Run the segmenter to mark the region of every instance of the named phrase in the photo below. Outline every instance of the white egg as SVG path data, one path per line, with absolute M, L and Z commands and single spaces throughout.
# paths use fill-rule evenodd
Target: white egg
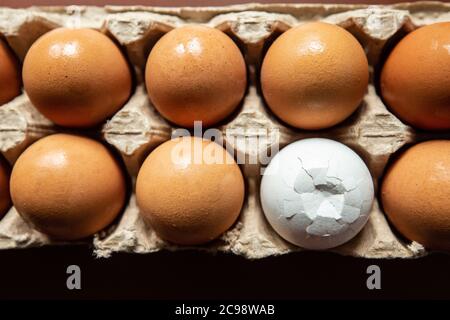
M 374 189 L 371 174 L 363 161 L 353 150 L 341 143 L 332 140 L 320 138 L 312 138 L 294 142 L 284 148 L 274 157 L 265 171 L 261 185 L 261 202 L 266 217 L 270 224 L 281 237 L 298 246 L 309 249 L 318 250 L 336 247 L 348 241 L 357 235 L 367 222 L 374 198 Z

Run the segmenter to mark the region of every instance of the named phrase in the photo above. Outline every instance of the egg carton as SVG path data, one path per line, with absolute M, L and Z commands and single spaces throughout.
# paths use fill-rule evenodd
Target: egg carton
M 0 151 L 12 165 L 27 146 L 44 136 L 57 132 L 82 132 L 105 142 L 114 148 L 123 160 L 133 183 L 143 161 L 152 149 L 170 138 L 175 127 L 162 118 L 148 99 L 143 79 L 147 57 L 152 47 L 160 37 L 172 29 L 188 24 L 199 23 L 222 30 L 237 44 L 244 54 L 248 70 L 248 89 L 241 106 L 231 117 L 216 126 L 221 132 L 224 142 L 234 150 L 236 156 L 248 159 L 257 159 L 275 147 L 282 147 L 296 140 L 311 137 L 324 137 L 339 141 L 349 146 L 361 156 L 371 172 L 376 190 L 390 156 L 404 146 L 419 141 L 438 138 L 450 139 L 450 134 L 417 131 L 400 121 L 386 108 L 376 91 L 376 74 L 389 45 L 417 27 L 440 21 L 450 21 L 450 3 L 423 2 L 370 6 L 366 5 L 314 4 L 250 4 L 219 7 L 173 8 L 135 6 L 104 6 L 33 7 L 25 9 L 0 8 L 0 36 L 4 38 L 21 61 L 32 44 L 39 36 L 57 27 L 82 27 L 98 29 L 114 39 L 121 46 L 134 70 L 136 78 L 136 87 L 130 99 L 113 117 L 97 128 L 77 131 L 57 127 L 32 106 L 25 92 L 10 102 L 0 107 Z M 341 124 L 329 129 L 317 131 L 307 131 L 291 128 L 280 122 L 266 106 L 259 88 L 259 69 L 266 50 L 277 36 L 292 27 L 311 21 L 323 21 L 339 25 L 353 34 L 363 46 L 368 58 L 371 78 L 365 97 L 357 111 Z M 302 250 L 279 237 L 265 219 L 259 199 L 262 164 L 249 162 L 240 166 L 246 181 L 246 197 L 238 222 L 218 239 L 206 245 L 193 248 L 214 252 L 222 251 L 254 259 Z M 164 241 L 141 219 L 133 191 L 125 210 L 112 225 L 90 238 L 96 256 L 108 257 L 114 252 L 150 253 L 164 249 L 171 250 L 187 249 Z M 330 251 L 345 255 L 369 258 L 411 258 L 423 256 L 429 253 L 418 243 L 405 241 L 391 228 L 382 211 L 378 196 L 374 202 L 368 222 L 362 231 L 351 241 Z M 0 249 L 32 247 L 53 244 L 69 244 L 53 241 L 27 224 L 12 207 L 0 223 Z

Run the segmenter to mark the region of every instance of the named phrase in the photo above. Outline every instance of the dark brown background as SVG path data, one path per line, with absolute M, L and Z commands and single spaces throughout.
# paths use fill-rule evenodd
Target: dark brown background
M 249 261 L 237 256 L 221 254 L 213 255 L 194 251 L 164 252 L 144 255 L 130 254 L 117 254 L 109 259 L 96 259 L 92 257 L 92 250 L 87 246 L 65 246 L 18 250 L 0 251 L 0 299 L 46 299 L 98 298 L 107 299 L 300 299 L 346 299 L 450 299 L 450 255 L 438 254 L 415 260 L 372 260 L 343 257 L 331 253 L 319 252 L 299 253 L 253 261 Z M 180 6 L 220 5 L 249 2 L 236 0 L 222 1 L 143 1 L 104 0 L 100 1 L 0 0 L 0 6 L 22 7 L 31 5 L 80 4 L 102 5 L 107 4 L 134 4 Z M 72 264 L 80 265 L 82 272 L 82 291 L 70 291 L 66 289 L 66 267 Z M 382 273 L 382 289 L 373 291 L 366 289 L 366 267 L 372 264 L 380 265 Z M 391 3 L 394 1 L 339 1 L 363 3 Z M 282 2 L 300 2 L 286 0 Z M 335 1 L 321 1 L 330 3 Z

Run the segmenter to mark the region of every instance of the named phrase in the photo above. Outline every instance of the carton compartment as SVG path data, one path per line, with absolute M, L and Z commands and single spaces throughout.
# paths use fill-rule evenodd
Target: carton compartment
M 253 4 L 222 7 L 188 8 L 157 8 L 136 6 L 110 7 L 34 7 L 27 9 L 0 9 L 0 33 L 21 61 L 32 44 L 40 35 L 59 26 L 95 28 L 110 36 L 123 50 L 135 75 L 135 90 L 127 103 L 110 119 L 97 129 L 76 132 L 89 135 L 110 145 L 122 159 L 131 180 L 131 193 L 127 207 L 114 224 L 86 241 L 92 243 L 95 255 L 105 258 L 118 251 L 147 253 L 163 250 L 183 250 L 187 247 L 175 246 L 160 239 L 140 217 L 133 190 L 136 176 L 143 161 L 154 148 L 171 137 L 173 130 L 179 129 L 162 118 L 151 103 L 145 90 L 144 71 L 148 54 L 159 38 L 172 29 L 191 23 L 200 23 L 222 30 L 239 46 L 247 63 L 248 77 L 248 89 L 241 105 L 235 113 L 216 127 L 221 133 L 220 139 L 234 154 L 236 158 L 247 160 L 240 166 L 246 181 L 246 198 L 240 217 L 233 227 L 216 240 L 206 245 L 195 248 L 212 252 L 228 252 L 254 259 L 303 250 L 288 243 L 278 236 L 267 222 L 262 211 L 259 198 L 260 174 L 272 156 L 282 147 L 296 140 L 311 137 L 324 137 L 339 141 L 349 146 L 362 157 L 372 174 L 376 191 L 390 157 L 403 146 L 428 139 L 450 138 L 450 133 L 418 132 L 395 117 L 386 107 L 377 91 L 377 73 L 392 45 L 408 32 L 422 25 L 450 19 L 450 4 L 425 2 L 387 6 L 345 5 L 312 5 L 302 4 L 268 5 Z M 307 22 L 319 20 L 339 25 L 351 32 L 359 41 L 367 54 L 371 76 L 367 92 L 361 105 L 347 120 L 329 129 L 317 131 L 306 131 L 289 127 L 273 115 L 264 102 L 259 86 L 259 70 L 265 53 L 275 38 L 291 27 Z M 46 135 L 67 130 L 56 126 L 37 111 L 31 104 L 26 94 L 22 94 L 0 108 L 0 151 L 12 165 L 27 146 Z M 426 255 L 427 251 L 419 243 L 410 243 L 399 237 L 391 228 L 382 212 L 377 198 L 374 202 L 368 223 L 358 235 L 349 242 L 331 251 L 350 256 L 372 258 L 413 258 Z M 54 244 L 48 237 L 31 229 L 12 207 L 0 223 L 0 249 L 21 248 Z

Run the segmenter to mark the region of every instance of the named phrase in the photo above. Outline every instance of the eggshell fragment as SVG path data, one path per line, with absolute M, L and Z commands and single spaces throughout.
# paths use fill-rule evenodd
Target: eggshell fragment
M 4 159 L 0 157 L 0 218 L 2 218 L 6 212 L 7 212 L 10 207 L 11 204 L 9 187 L 10 171 L 9 165 L 8 164 Z
M 16 58 L 7 45 L 4 41 L 0 39 L 0 105 L 4 104 L 11 100 L 20 94 L 20 88 L 21 84 L 20 77 L 18 62 Z
M 39 140 L 24 151 L 14 165 L 11 176 L 11 195 L 13 203 L 19 214 L 37 229 L 53 238 L 68 240 L 80 239 L 93 234 L 108 226 L 121 211 L 125 203 L 126 191 L 125 179 L 120 166 L 109 150 L 99 142 L 92 139 L 80 136 L 64 134 L 55 134 Z
M 153 151 L 144 162 L 138 174 L 136 185 L 136 195 L 141 214 L 161 238 L 177 244 L 186 245 L 194 245 L 208 242 L 218 237 L 224 232 L 231 227 L 239 215 L 244 199 L 244 182 L 242 174 L 238 166 L 230 154 L 216 143 L 196 137 L 184 137 L 165 142 Z
M 160 113 L 171 122 L 184 127 L 193 127 L 195 120 L 202 121 L 204 126 L 210 126 L 224 119 L 234 111 L 243 97 L 246 89 L 246 66 L 242 54 L 234 42 L 222 32 L 213 28 L 197 25 L 193 25 L 175 29 L 169 32 L 158 41 L 150 52 L 146 67 L 146 85 L 150 99 Z
M 311 138 L 298 141 L 290 144 L 279 152 L 271 161 L 264 173 L 261 185 L 261 201 L 264 212 L 267 219 L 277 233 L 286 240 L 296 245 L 309 249 L 326 249 L 338 246 L 348 241 L 358 234 L 367 221 L 374 197 L 373 182 L 369 171 L 365 164 L 357 154 L 346 146 L 333 140 L 318 138 Z
M 90 29 L 74 29 L 58 28 L 43 35 L 31 46 L 24 60 L 23 71 L 24 88 L 34 106 L 44 115 L 58 125 L 70 127 L 87 127 L 99 124 L 115 113 L 127 100 L 131 92 L 132 81 L 129 67 L 122 53 L 112 40 L 100 32 Z
M 307 129 L 320 129 L 330 127 L 344 120 L 354 112 L 362 101 L 368 85 L 368 62 L 363 49 L 356 39 L 346 30 L 338 26 L 320 22 L 314 22 L 293 28 L 280 35 L 271 46 L 265 55 L 261 70 L 261 84 L 264 97 L 269 107 L 275 115 L 288 124 L 298 128 Z
M 380 86 L 383 98 L 394 113 L 403 121 L 417 128 L 431 130 L 441 130 L 450 129 L 450 22 L 441 22 L 422 27 L 412 32 L 400 41 L 390 54 L 382 69 Z
M 400 233 L 410 240 L 418 242 L 430 249 L 443 250 L 450 250 L 450 140 L 435 140 L 417 144 L 408 149 L 396 159 L 388 169 L 382 183 L 381 196 L 384 210 L 392 223 Z

